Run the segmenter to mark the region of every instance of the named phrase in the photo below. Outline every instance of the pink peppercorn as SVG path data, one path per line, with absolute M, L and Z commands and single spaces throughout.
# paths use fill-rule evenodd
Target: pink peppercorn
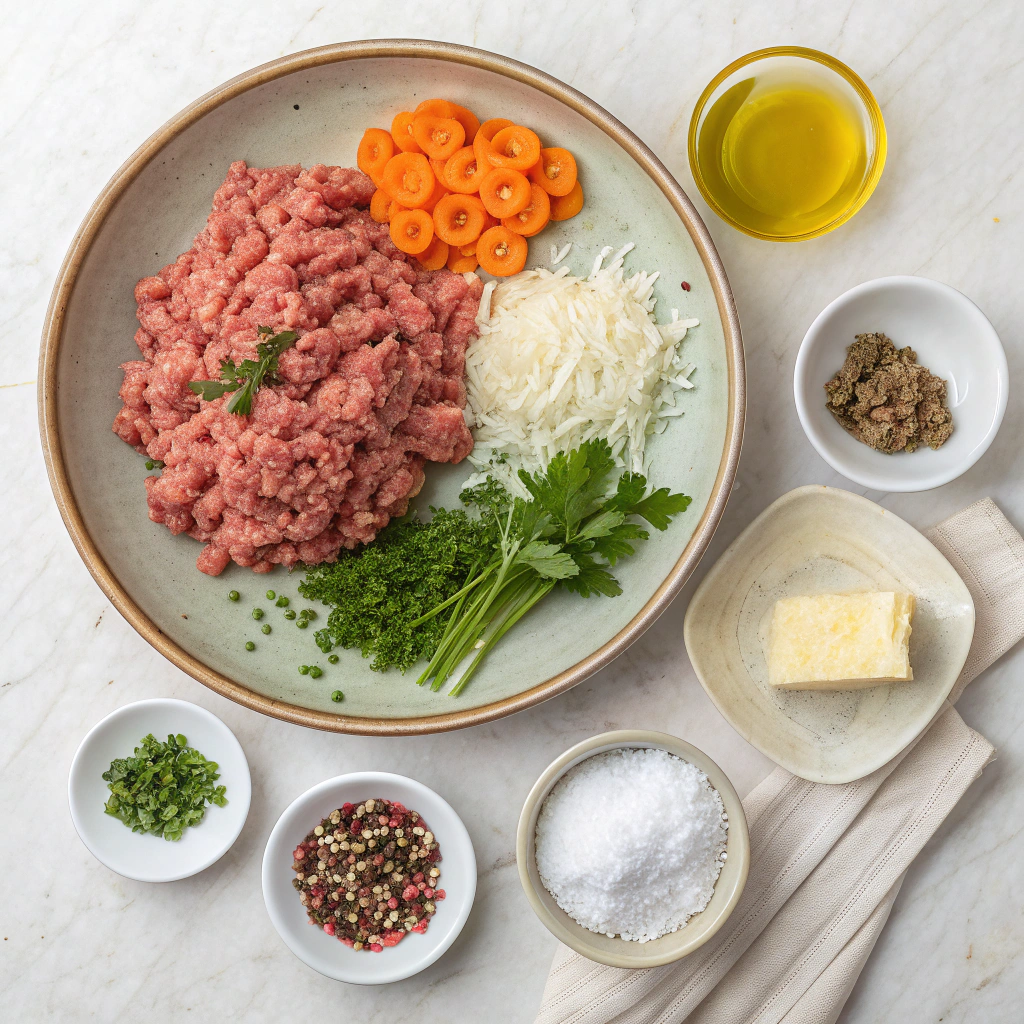
M 369 947 L 371 951 L 377 953 L 382 952 L 383 948 L 382 944 L 376 943 L 372 943 Z
M 342 937 L 340 941 L 345 945 L 351 948 L 354 946 L 354 939 L 346 937 Z
M 434 896 L 435 900 L 441 900 L 445 899 L 446 895 L 445 890 L 441 889 L 437 889 Z
M 306 856 L 306 852 L 304 848 L 300 845 L 293 852 L 293 859 L 296 861 L 302 861 Z
M 335 927 L 334 923 L 329 921 L 323 925 L 323 931 L 330 936 L 334 936 L 335 932 Z
M 414 899 L 418 896 L 419 892 L 418 888 L 414 885 L 407 885 L 402 893 L 402 898 L 406 900 L 410 900 Z M 397 908 L 397 899 L 395 905 L 392 909 Z M 389 901 L 389 906 L 391 902 Z
M 412 927 L 411 931 L 416 932 L 421 934 L 426 931 L 428 924 L 428 920 L 422 920 Z
M 397 909 L 398 905 L 398 901 L 397 897 L 392 896 L 387 902 L 389 909 L 393 910 Z
M 413 875 L 412 881 L 415 883 L 419 883 L 424 881 L 424 876 L 422 872 L 418 872 Z
M 434 891 L 431 887 L 426 887 L 423 891 L 424 896 L 429 899 L 434 896 Z

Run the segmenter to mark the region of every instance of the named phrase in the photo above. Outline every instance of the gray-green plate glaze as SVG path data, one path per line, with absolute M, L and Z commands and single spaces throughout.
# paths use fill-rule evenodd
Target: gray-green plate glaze
M 248 72 L 197 101 L 155 134 L 121 169 L 95 203 L 69 252 L 54 291 L 43 339 L 40 380 L 40 422 L 53 490 L 68 528 L 93 575 L 120 611 L 162 653 L 204 683 L 247 706 L 306 725 L 340 731 L 392 734 L 450 729 L 500 717 L 562 692 L 611 660 L 655 620 L 689 575 L 714 532 L 731 488 L 742 434 L 744 380 L 739 328 L 728 283 L 706 229 L 679 187 L 645 146 L 601 108 L 556 80 L 505 58 L 450 44 L 389 40 L 336 45 L 298 54 Z M 149 521 L 144 493 L 144 460 L 112 433 L 122 361 L 136 358 L 134 284 L 187 250 L 232 159 L 259 166 L 298 162 L 354 165 L 356 145 L 366 126 L 388 126 L 395 112 L 436 94 L 464 103 L 482 116 L 512 117 L 535 128 L 546 142 L 566 147 L 576 155 L 587 197 L 584 212 L 531 240 L 530 266 L 549 262 L 551 246 L 573 241 L 572 272 L 585 274 L 600 246 L 636 242 L 626 269 L 660 270 L 658 315 L 668 319 L 673 307 L 702 321 L 683 341 L 695 388 L 682 396 L 686 412 L 651 442 L 654 484 L 683 490 L 694 498 L 690 509 L 616 570 L 625 592 L 615 600 L 555 594 L 516 628 L 458 699 L 417 688 L 411 675 L 373 673 L 357 652 L 341 652 L 340 664 L 331 667 L 313 643 L 313 627 L 301 632 L 262 596 L 269 587 L 296 600 L 299 575 L 280 570 L 261 576 L 233 565 L 218 578 L 205 577 L 194 567 L 201 545 Z M 417 506 L 454 503 L 469 464 L 431 467 Z M 325 674 L 317 680 L 298 674 L 299 664 L 320 664 Z M 254 605 L 267 609 L 260 625 L 249 616 Z M 342 705 L 329 699 L 337 687 L 346 693 Z M 232 588 L 243 596 L 236 605 L 225 597 Z M 269 621 L 274 632 L 264 637 L 258 626 Z

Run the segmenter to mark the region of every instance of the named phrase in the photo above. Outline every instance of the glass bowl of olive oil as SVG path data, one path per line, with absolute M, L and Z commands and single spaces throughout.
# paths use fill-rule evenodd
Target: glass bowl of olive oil
M 746 54 L 721 71 L 703 91 L 691 119 L 688 142 L 690 167 L 702 196 L 721 218 L 751 236 L 774 241 L 797 241 L 817 237 L 843 224 L 865 204 L 881 176 L 886 156 L 886 132 L 881 112 L 869 88 L 851 69 L 825 53 L 802 47 L 775 47 Z

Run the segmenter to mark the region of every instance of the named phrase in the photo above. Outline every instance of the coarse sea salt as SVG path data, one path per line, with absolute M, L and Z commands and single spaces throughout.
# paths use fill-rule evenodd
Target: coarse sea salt
M 728 823 L 722 800 L 704 773 L 683 759 L 657 748 L 625 748 L 590 757 L 566 773 L 551 791 L 541 808 L 536 829 L 536 862 L 542 882 L 562 910 L 588 930 L 642 943 L 678 930 L 709 904 L 725 858 Z

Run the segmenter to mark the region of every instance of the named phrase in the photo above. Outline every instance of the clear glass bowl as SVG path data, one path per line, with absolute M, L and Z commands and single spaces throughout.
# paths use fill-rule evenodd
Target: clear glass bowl
M 697 186 L 705 200 L 722 219 L 746 234 L 771 241 L 798 241 L 823 235 L 849 220 L 865 203 L 872 193 L 882 173 L 887 150 L 885 126 L 878 104 L 863 80 L 838 60 L 822 52 L 802 47 L 772 47 L 747 54 L 724 68 L 707 86 L 698 100 L 690 122 L 688 141 L 689 162 Z M 698 154 L 702 132 L 715 105 L 730 89 L 752 79 L 765 76 L 788 76 L 822 89 L 855 112 L 864 134 L 865 160 L 859 181 L 852 182 L 840 208 L 830 211 L 826 220 L 811 227 L 778 234 L 756 223 L 758 218 L 752 210 L 748 221 L 727 211 L 722 204 L 730 190 L 723 177 L 716 181 L 702 169 Z

